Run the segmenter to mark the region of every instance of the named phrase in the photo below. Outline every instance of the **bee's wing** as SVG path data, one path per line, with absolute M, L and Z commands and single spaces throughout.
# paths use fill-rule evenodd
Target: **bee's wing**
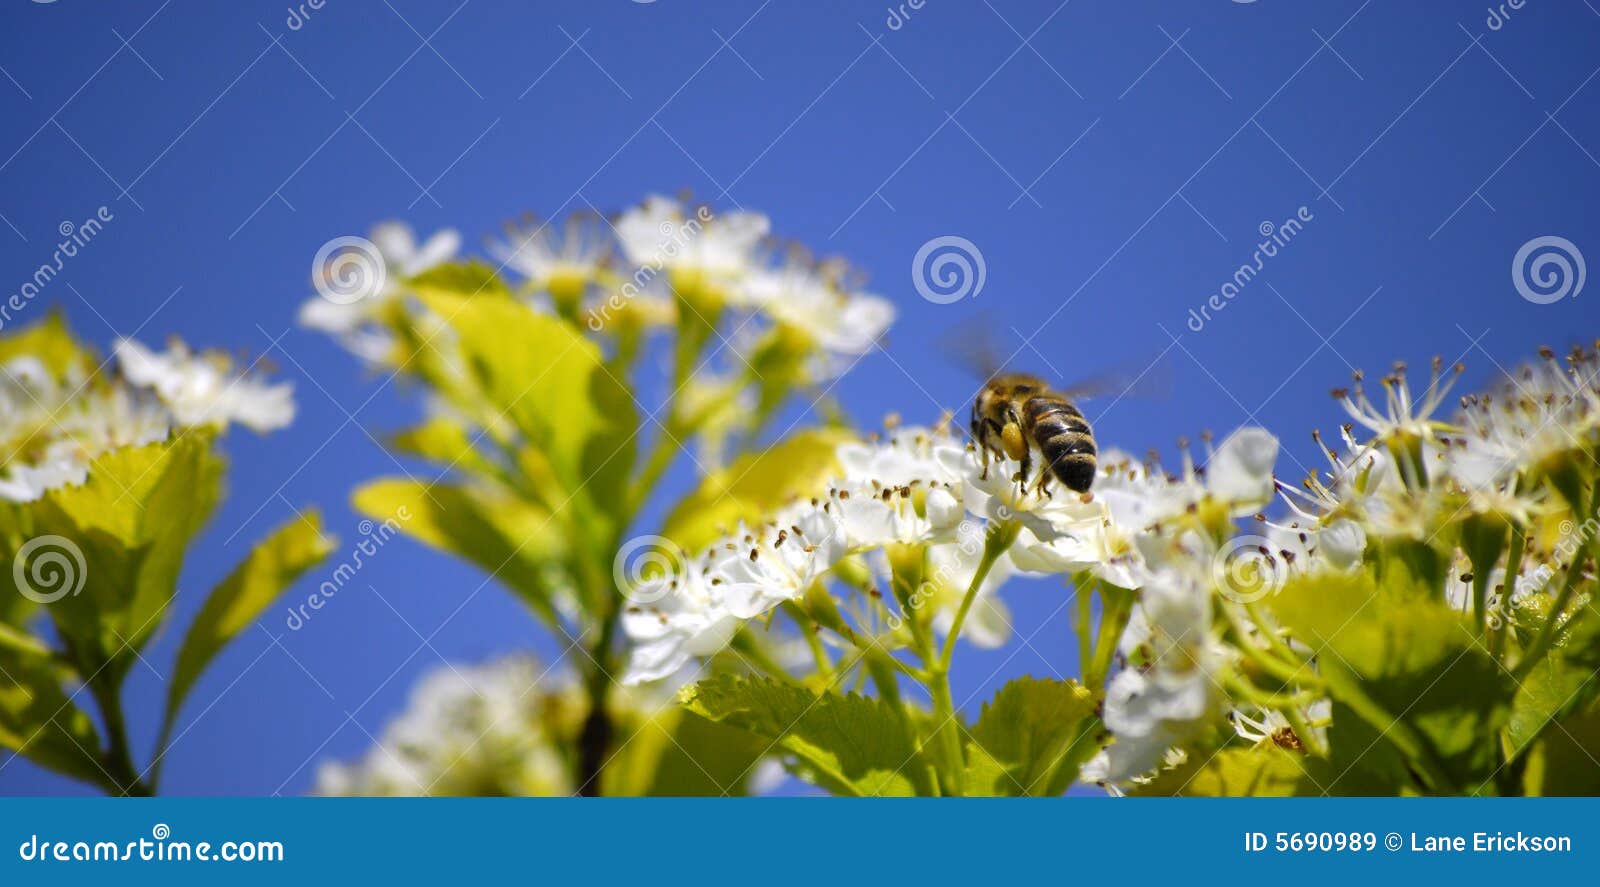
M 989 380 L 1007 370 L 1005 356 L 1010 352 L 1002 350 L 996 331 L 996 323 L 991 315 L 981 314 L 948 330 L 939 339 L 939 348 L 955 363 L 981 380 Z
M 1061 393 L 1070 398 L 1088 400 L 1101 397 L 1117 399 L 1132 397 L 1160 399 L 1170 395 L 1172 386 L 1171 365 L 1163 358 L 1159 357 L 1152 362 L 1140 365 L 1119 368 L 1075 381 L 1061 388 Z

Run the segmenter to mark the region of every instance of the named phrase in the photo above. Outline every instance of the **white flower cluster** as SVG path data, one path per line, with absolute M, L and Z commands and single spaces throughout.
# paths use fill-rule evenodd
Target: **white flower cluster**
M 269 384 L 237 370 L 221 352 L 194 353 L 175 340 L 166 352 L 155 352 L 129 338 L 116 344 L 119 372 L 110 376 L 97 375 L 75 364 L 59 375 L 34 356 L 19 356 L 0 366 L 0 443 L 7 455 L 0 479 L 0 499 L 19 502 L 36 500 L 51 488 L 84 482 L 91 459 L 110 450 L 163 440 L 175 429 L 198 426 L 221 428 L 237 422 L 261 433 L 281 428 L 292 422 L 295 410 L 290 383 Z
M 940 430 L 914 427 L 896 430 L 879 442 L 843 445 L 837 455 L 842 472 L 819 498 L 794 503 L 761 525 L 744 526 L 692 558 L 684 569 L 631 592 L 635 599 L 655 602 L 628 607 L 622 625 L 634 644 L 626 682 L 652 681 L 674 674 L 694 657 L 717 653 L 744 621 L 762 616 L 782 602 L 797 599 L 847 557 L 895 544 L 931 546 L 935 564 L 946 557 L 972 571 L 972 558 L 957 556 L 991 522 L 1017 522 L 1017 539 L 990 580 L 1018 571 L 1040 574 L 1088 574 L 1120 587 L 1137 590 L 1164 575 L 1179 545 L 1192 545 L 1198 534 L 1186 531 L 1196 514 L 1214 510 L 1228 515 L 1257 508 L 1270 496 L 1277 441 L 1259 429 L 1240 429 L 1212 453 L 1204 475 L 1187 461 L 1183 475 L 1171 478 L 1109 452 L 1092 494 L 1081 495 L 1059 487 L 1044 495 L 1016 478 L 1019 464 L 984 456 Z M 1209 623 L 1195 623 L 1192 632 L 1209 637 Z
M 775 333 L 764 340 L 743 322 L 735 344 L 799 349 L 811 355 L 818 376 L 837 373 L 845 359 L 865 353 L 880 339 L 895 316 L 891 302 L 859 290 L 842 263 L 816 262 L 798 254 L 776 258 L 767 216 L 745 210 L 714 215 L 708 207 L 689 207 L 671 198 L 652 196 L 611 221 L 581 213 L 558 225 L 531 219 L 521 226 L 509 226 L 504 239 L 489 243 L 490 255 L 522 276 L 530 298 L 575 318 L 581 309 L 591 330 L 603 330 L 619 315 L 637 318 L 647 325 L 669 324 L 681 303 L 711 322 L 724 307 L 743 314 L 749 322 L 764 317 Z M 368 290 L 329 300 L 318 295 L 303 304 L 301 324 L 338 336 L 348 348 L 368 361 L 383 361 L 393 341 L 385 329 L 385 315 L 406 292 L 406 281 L 457 256 L 461 237 L 453 230 L 440 231 L 419 244 L 405 224 L 387 221 L 373 228 L 370 240 L 380 255 L 368 259 L 382 265 L 381 273 L 368 273 Z M 669 298 L 668 284 L 685 299 Z
M 582 699 L 571 683 L 553 675 L 541 678 L 538 665 L 529 658 L 513 657 L 479 666 L 443 667 L 427 675 L 413 691 L 408 710 L 387 725 L 379 741 L 360 761 L 350 764 L 328 763 L 319 768 L 314 793 L 327 796 L 561 796 L 572 793 L 571 768 L 565 763 L 553 733 L 582 712 Z

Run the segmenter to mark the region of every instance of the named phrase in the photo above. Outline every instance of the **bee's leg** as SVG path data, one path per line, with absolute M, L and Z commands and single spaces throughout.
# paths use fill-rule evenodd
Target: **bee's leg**
M 1050 497 L 1049 484 L 1052 474 L 1050 468 L 1047 464 L 1042 471 L 1040 477 L 1035 486 L 1036 492 L 1042 497 L 1046 498 Z
M 1032 464 L 1032 450 L 1029 448 L 1025 450 L 1020 462 L 1020 472 L 1018 480 L 1020 494 L 1025 494 L 1027 490 L 1027 486 Z

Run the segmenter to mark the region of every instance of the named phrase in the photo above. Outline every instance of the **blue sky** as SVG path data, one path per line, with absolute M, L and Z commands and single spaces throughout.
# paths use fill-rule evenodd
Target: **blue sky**
M 1164 362 L 1167 396 L 1085 404 L 1103 445 L 1171 451 L 1176 438 L 1258 421 L 1286 439 L 1279 475 L 1296 478 L 1318 463 L 1308 432 L 1341 421 L 1327 390 L 1394 360 L 1462 359 L 1475 386 L 1539 346 L 1600 335 L 1592 288 L 1544 306 L 1519 296 L 1512 260 L 1527 241 L 1552 235 L 1600 257 L 1600 13 L 1592 4 L 1531 1 L 1492 24 L 1485 3 L 1013 2 L 768 2 L 329 2 L 292 23 L 285 3 L 7 3 L 0 36 L 0 255 L 17 288 L 52 252 L 59 227 L 107 209 L 113 220 L 28 310 L 62 307 L 80 333 L 104 346 L 119 332 L 266 354 L 297 387 L 301 415 L 293 428 L 268 438 L 232 435 L 230 497 L 189 561 L 177 624 L 254 539 L 302 505 L 319 505 L 347 543 L 360 535 L 346 496 L 357 481 L 397 470 L 376 441 L 418 414 L 413 394 L 372 376 L 326 339 L 293 326 L 318 246 L 387 218 L 463 230 L 471 244 L 521 212 L 615 211 L 649 193 L 687 190 L 718 207 L 767 211 L 778 234 L 854 261 L 900 310 L 889 340 L 834 389 L 849 412 L 867 424 L 892 411 L 916 422 L 964 405 L 974 383 L 934 343 L 985 318 L 1025 366 L 1060 378 Z M 361 572 L 361 582 L 300 632 L 284 633 L 280 613 L 239 639 L 194 693 L 164 778 L 171 793 L 303 793 L 319 759 L 359 755 L 426 669 L 527 648 L 534 622 L 473 571 L 408 543 L 392 543 Z M 974 707 L 1010 675 L 1072 673 L 1075 661 L 1061 587 L 1036 582 L 1008 589 L 1020 639 L 999 652 L 963 651 L 961 696 Z M 912 258 L 927 240 L 952 234 L 973 242 L 987 269 L 982 290 L 950 305 L 924 301 L 913 284 Z M 1255 252 L 1262 228 L 1299 216 L 1304 228 L 1197 332 L 1187 321 Z M 16 760 L 0 766 L 0 793 L 72 793 L 84 790 Z M 141 666 L 131 679 L 136 739 L 151 741 L 162 679 Z M 169 629 L 149 659 L 161 669 L 177 641 Z

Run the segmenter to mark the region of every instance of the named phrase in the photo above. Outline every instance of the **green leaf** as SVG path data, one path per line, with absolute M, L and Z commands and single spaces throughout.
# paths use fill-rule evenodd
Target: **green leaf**
M 409 289 L 425 298 L 430 296 L 463 297 L 481 296 L 510 298 L 512 294 L 493 267 L 479 260 L 471 260 L 462 262 L 450 262 L 435 266 L 412 278 L 406 284 Z
M 88 714 L 76 706 L 63 691 L 57 671 L 47 658 L 25 654 L 0 645 L 0 745 L 14 750 L 41 766 L 83 781 L 103 786 L 112 784 L 96 758 L 101 740 Z
M 1005 685 L 991 702 L 986 703 L 970 734 L 967 753 L 966 793 L 970 795 L 1029 796 L 1052 796 L 1061 794 L 1073 782 L 1082 764 L 1101 749 L 1094 737 L 1100 726 L 1093 695 L 1074 681 L 1043 680 L 1024 676 Z
M 85 484 L 55 489 L 28 506 L 35 520 L 36 538 L 55 536 L 66 540 L 71 546 L 54 545 L 82 555 L 81 591 L 58 599 L 47 608 L 54 622 L 72 640 L 87 674 L 97 670 L 104 660 L 132 655 L 156 628 L 173 596 L 187 545 L 209 517 L 220 494 L 221 460 L 211 452 L 212 434 L 192 429 L 172 441 L 115 449 L 94 459 Z
M 394 436 L 392 442 L 395 450 L 432 461 L 449 470 L 492 477 L 494 467 L 483 454 L 476 449 L 472 437 L 461 423 L 445 417 L 437 417 Z
M 1600 708 L 1591 706 L 1586 710 L 1564 717 L 1553 729 L 1545 730 L 1529 749 L 1523 782 L 1525 794 L 1533 796 L 1600 796 L 1600 766 L 1594 762 L 1600 758 Z
M 385 478 L 358 487 L 352 498 L 355 509 L 379 522 L 393 522 L 400 531 L 428 545 L 471 562 L 516 592 L 524 601 L 545 617 L 555 619 L 549 570 L 564 554 L 563 525 L 544 510 L 491 486 L 428 485 L 406 478 Z
M 686 688 L 681 698 L 688 710 L 711 721 L 745 729 L 794 757 L 787 765 L 794 773 L 836 794 L 859 796 L 905 796 L 931 793 L 928 774 L 898 714 L 882 701 L 854 694 L 817 696 L 801 687 L 764 678 L 745 678 L 723 675 Z
M 1319 665 L 1329 681 L 1334 704 L 1330 741 L 1333 764 L 1360 768 L 1397 785 L 1408 784 L 1415 752 L 1401 753 L 1409 732 L 1416 734 L 1436 756 L 1457 789 L 1470 790 L 1486 781 L 1496 768 L 1494 738 L 1509 719 L 1515 683 L 1477 642 L 1471 620 L 1438 602 L 1417 596 L 1409 585 L 1396 592 L 1380 589 L 1366 574 L 1319 574 L 1290 582 L 1269 606 L 1291 635 L 1317 653 Z M 1391 730 L 1374 723 L 1372 704 L 1403 726 Z
M 464 298 L 424 294 L 424 302 L 457 332 L 462 356 L 495 410 L 511 419 L 530 441 L 548 453 L 570 492 L 582 480 L 578 474 L 583 445 L 596 431 L 611 424 L 590 395 L 590 387 L 601 360 L 598 348 L 569 325 L 513 300 Z
M 1162 797 L 1179 796 L 1204 797 L 1264 797 L 1321 796 L 1325 787 L 1335 784 L 1337 774 L 1326 761 L 1270 745 L 1251 748 L 1228 748 L 1209 755 L 1192 754 L 1184 763 L 1175 768 L 1161 772 L 1153 781 L 1129 793 L 1136 796 Z
M 674 506 L 665 522 L 663 534 L 690 552 L 699 550 L 742 521 L 759 520 L 796 497 L 817 495 L 838 469 L 837 446 L 854 439 L 854 435 L 839 429 L 810 429 L 798 433 L 761 452 L 745 454 L 730 465 L 703 478 L 699 487 Z
M 327 556 L 333 548 L 333 542 L 322 534 L 320 516 L 314 511 L 285 523 L 252 551 L 210 594 L 186 634 L 170 681 L 165 719 L 169 725 L 177 716 L 187 694 L 216 655 L 237 635 L 256 620 L 278 595 L 309 568 Z
M 604 767 L 605 796 L 712 797 L 743 795 L 758 763 L 771 748 L 771 742 L 744 730 L 708 721 L 678 708 L 667 708 L 618 736 L 616 755 Z

